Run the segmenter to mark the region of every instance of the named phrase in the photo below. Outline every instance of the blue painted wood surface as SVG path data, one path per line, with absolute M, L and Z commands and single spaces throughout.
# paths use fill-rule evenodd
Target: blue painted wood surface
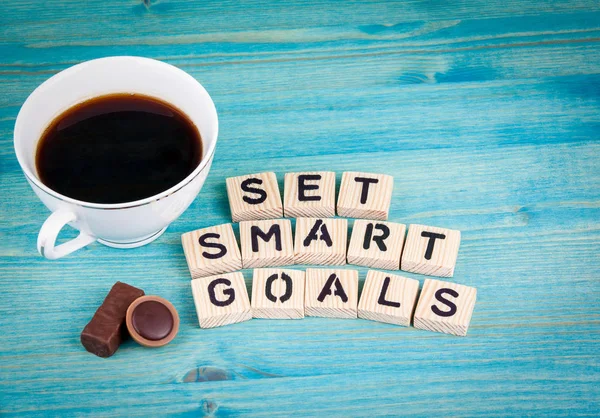
M 3 0 L 0 11 L 0 415 L 90 415 L 261 416 L 498 415 L 598 415 L 600 411 L 600 162 L 600 4 L 597 0 L 420 2 L 160 1 Z M 268 169 L 277 172 L 281 184 L 285 171 L 334 169 L 339 177 L 344 170 L 382 171 L 396 177 L 390 220 L 460 229 L 464 236 L 453 281 L 478 288 L 479 294 L 468 337 L 462 338 L 361 320 L 306 319 L 301 321 L 253 321 L 211 330 L 198 329 L 180 237 L 185 231 L 230 221 L 224 178 Z M 220 140 L 210 177 L 194 204 L 156 243 L 134 250 L 115 250 L 95 244 L 61 261 L 45 261 L 35 251 L 36 234 L 48 213 L 29 188 L 17 164 L 12 147 L 12 129 L 20 105 L 38 84 L 58 71 L 85 59 L 120 54 L 144 55 L 178 65 L 198 79 L 213 96 L 220 115 Z M 146 349 L 128 341 L 110 360 L 92 357 L 79 345 L 79 334 L 115 280 L 121 280 L 172 300 L 183 319 L 178 339 L 162 349 Z M 366 270 L 359 268 L 362 284 Z

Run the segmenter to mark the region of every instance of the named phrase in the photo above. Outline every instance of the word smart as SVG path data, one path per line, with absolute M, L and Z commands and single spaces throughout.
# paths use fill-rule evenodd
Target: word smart
M 232 224 L 225 224 L 189 232 L 182 235 L 182 244 L 192 278 L 196 278 L 236 271 L 242 268 L 275 267 L 295 264 L 310 265 L 342 265 L 349 264 L 391 270 L 399 270 L 443 277 L 453 277 L 460 241 L 460 231 L 414 224 L 409 225 L 408 234 L 405 240 L 406 225 L 397 223 L 365 220 L 355 220 L 349 244 L 347 238 L 348 231 L 347 220 L 339 218 L 297 218 L 294 238 L 290 220 L 285 219 L 250 221 L 243 221 L 239 223 L 241 252 L 234 234 Z

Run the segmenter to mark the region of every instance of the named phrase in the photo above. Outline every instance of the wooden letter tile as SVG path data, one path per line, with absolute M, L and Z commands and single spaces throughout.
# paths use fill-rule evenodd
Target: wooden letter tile
M 242 254 L 242 263 L 244 268 L 254 268 L 261 267 L 290 265 L 294 263 L 294 255 L 291 224 L 290 220 L 286 219 L 279 219 L 277 220 L 245 221 L 240 223 L 240 235 Z
M 414 327 L 427 330 L 461 336 L 465 336 L 469 327 L 476 299 L 477 291 L 475 288 L 453 283 L 430 279 L 426 279 L 417 306 L 414 317 Z
M 356 172 L 344 172 L 342 178 L 337 205 L 337 214 L 342 217 L 359 218 L 381 220 L 387 220 L 391 201 L 393 186 L 393 177 L 388 175 Z
M 454 273 L 461 237 L 460 231 L 421 225 L 410 224 L 401 263 L 401 270 L 428 275 L 443 277 L 452 277 Z
M 211 328 L 245 321 L 251 319 L 252 313 L 244 278 L 241 272 L 234 272 L 191 280 L 192 291 L 199 322 L 201 328 Z
M 300 270 L 284 269 L 254 269 L 252 289 L 252 297 L 251 304 L 254 318 L 281 319 L 300 319 L 304 317 L 305 272 Z
M 298 218 L 296 221 L 296 230 L 294 252 L 296 264 L 331 265 L 342 265 L 346 264 L 347 233 L 347 219 L 319 218 Z
M 356 270 L 334 269 L 314 269 L 308 268 L 306 272 L 305 299 L 305 316 L 311 316 L 337 318 L 357 318 L 358 278 L 358 273 Z
M 379 221 L 359 220 L 355 220 L 347 255 L 348 263 L 357 265 L 390 270 L 399 270 L 400 266 L 400 260 L 405 236 L 406 226 L 403 224 Z
M 369 269 L 358 306 L 358 317 L 365 319 L 404 326 L 409 326 L 416 304 L 420 281 Z
M 284 211 L 286 217 L 331 217 L 335 216 L 335 172 L 303 172 L 301 173 L 285 173 L 284 203 Z
M 275 173 L 271 172 L 260 173 L 229 178 L 226 179 L 227 190 L 233 223 L 248 220 L 257 220 L 279 218 L 283 217 L 283 208 L 281 198 Z
M 242 261 L 239 248 L 231 224 L 224 224 L 216 226 L 197 230 L 186 233 L 182 235 L 182 243 L 186 259 L 192 278 L 197 278 L 211 275 L 239 270 L 242 268 Z

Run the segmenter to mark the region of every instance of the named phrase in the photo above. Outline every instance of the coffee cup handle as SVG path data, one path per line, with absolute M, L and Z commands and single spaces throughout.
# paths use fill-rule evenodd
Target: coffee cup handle
M 54 212 L 47 218 L 39 232 L 37 246 L 39 253 L 46 258 L 52 260 L 61 258 L 96 241 L 96 237 L 90 235 L 81 231 L 76 238 L 56 246 L 55 245 L 56 240 L 60 232 L 65 225 L 76 220 L 76 215 L 70 211 L 64 210 L 59 210 Z

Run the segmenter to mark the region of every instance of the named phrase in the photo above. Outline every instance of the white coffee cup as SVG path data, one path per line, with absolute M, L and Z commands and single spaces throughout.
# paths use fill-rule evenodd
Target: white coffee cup
M 208 174 L 212 162 L 218 135 L 218 120 L 214 103 L 205 89 L 189 74 L 171 65 L 148 58 L 125 56 L 115 56 L 87 61 L 69 68 L 53 76 L 33 91 L 22 106 L 16 120 L 14 132 L 14 143 L 17 159 L 31 187 L 52 213 L 47 219 L 40 230 L 37 244 L 39 253 L 49 259 L 57 259 L 73 252 L 95 241 L 115 248 L 134 248 L 150 243 L 161 235 L 167 227 L 185 211 L 198 194 Z M 187 115 L 200 131 L 203 144 L 203 158 L 194 171 L 178 184 L 161 193 L 141 200 L 116 204 L 100 204 L 81 201 L 62 195 L 44 185 L 40 180 L 36 170 L 35 157 L 39 139 L 52 120 L 69 108 L 88 99 L 113 93 L 137 93 L 161 99 L 175 106 Z M 81 232 L 75 239 L 56 246 L 55 242 L 60 231 L 67 223 Z

